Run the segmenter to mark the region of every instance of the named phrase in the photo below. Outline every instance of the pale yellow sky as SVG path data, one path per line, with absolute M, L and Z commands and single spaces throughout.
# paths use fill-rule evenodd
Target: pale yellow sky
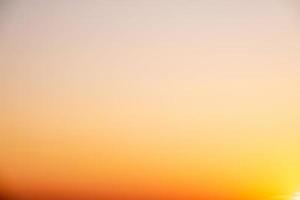
M 153 190 L 172 191 L 197 197 L 211 194 L 228 198 L 236 196 L 263 198 L 290 194 L 300 189 L 299 125 L 300 113 L 300 67 L 299 54 L 300 50 L 298 4 L 293 0 L 227 1 L 168 1 L 65 1 L 8 1 L 0 6 L 0 87 L 1 91 L 0 162 L 4 180 L 18 190 L 36 190 L 40 187 L 57 187 L 62 190 L 73 189 L 80 185 L 83 191 L 98 188 L 121 192 L 146 191 Z

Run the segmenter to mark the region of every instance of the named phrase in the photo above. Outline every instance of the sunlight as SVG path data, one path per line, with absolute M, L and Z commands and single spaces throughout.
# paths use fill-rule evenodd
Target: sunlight
M 291 200 L 300 200 L 300 192 L 298 192 L 293 195 Z

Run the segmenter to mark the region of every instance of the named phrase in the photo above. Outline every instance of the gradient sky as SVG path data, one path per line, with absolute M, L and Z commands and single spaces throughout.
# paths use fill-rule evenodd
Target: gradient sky
M 30 195 L 44 192 L 83 195 L 104 195 L 129 196 L 136 195 L 189 199 L 287 200 L 294 192 L 300 191 L 300 29 L 299 2 L 291 0 L 184 0 L 140 1 L 136 0 L 78 1 L 65 0 L 61 1 L 7 1 L 0 2 L 0 179 L 0 185 L 9 188 L 19 195 Z

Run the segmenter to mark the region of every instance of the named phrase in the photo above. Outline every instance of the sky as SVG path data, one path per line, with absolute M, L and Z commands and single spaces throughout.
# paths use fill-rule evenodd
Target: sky
M 300 123 L 300 62 L 299 58 L 300 46 L 300 4 L 294 0 L 198 0 L 172 0 L 150 1 L 141 0 L 37 1 L 5 0 L 0 3 L 0 189 L 23 199 L 31 200 L 48 198 L 57 199 L 67 196 L 73 199 L 100 198 L 127 199 L 140 198 L 158 199 L 271 200 L 287 200 L 300 189 Z

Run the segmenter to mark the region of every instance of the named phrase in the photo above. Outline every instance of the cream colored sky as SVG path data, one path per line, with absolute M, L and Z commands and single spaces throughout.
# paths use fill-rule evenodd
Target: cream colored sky
M 51 183 L 64 180 L 71 186 L 84 182 L 89 187 L 95 187 L 97 181 L 103 181 L 102 185 L 119 184 L 152 188 L 159 181 L 165 180 L 168 188 L 191 188 L 206 187 L 220 194 L 227 190 L 246 192 L 286 195 L 300 187 L 299 131 L 300 99 L 300 67 L 299 54 L 300 50 L 298 5 L 295 1 L 283 0 L 237 1 L 207 1 L 66 1 L 8 1 L 1 5 L 0 38 L 1 128 L 0 143 L 2 170 L 6 179 L 14 184 L 40 185 L 45 178 Z

